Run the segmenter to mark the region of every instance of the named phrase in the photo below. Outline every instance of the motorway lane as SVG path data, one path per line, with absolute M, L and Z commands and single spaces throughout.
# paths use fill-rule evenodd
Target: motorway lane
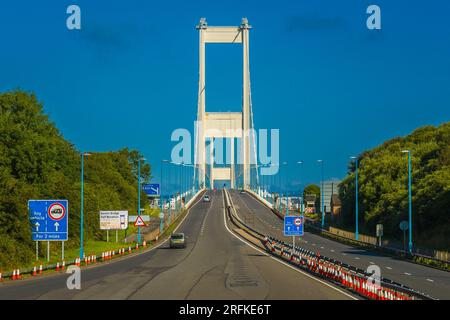
M 305 236 L 296 238 L 296 244 L 306 249 L 318 252 L 322 255 L 344 262 L 362 269 L 366 269 L 369 265 L 374 264 L 380 267 L 382 276 L 398 282 L 428 294 L 435 298 L 442 299 L 450 299 L 450 273 L 386 256 L 380 254 L 357 248 L 327 239 L 311 233 L 305 232 Z M 230 194 L 241 218 L 249 222 L 253 221 L 256 229 L 260 228 L 261 232 L 271 235 L 281 240 L 292 242 L 292 237 L 283 237 L 283 221 L 280 219 L 268 208 L 249 194 L 241 194 L 235 190 L 231 190 Z
M 228 231 L 226 227 L 222 191 L 211 192 L 212 199 L 210 203 L 198 202 L 178 230 L 185 233 L 188 241 L 186 249 L 169 249 L 166 243 L 155 249 L 126 259 L 116 260 L 90 268 L 82 268 L 82 290 L 67 290 L 66 285 L 67 275 L 48 276 L 7 283 L 0 285 L 0 299 L 352 299 L 348 294 L 330 285 L 325 284 L 291 267 L 284 265 L 273 258 L 249 246 Z

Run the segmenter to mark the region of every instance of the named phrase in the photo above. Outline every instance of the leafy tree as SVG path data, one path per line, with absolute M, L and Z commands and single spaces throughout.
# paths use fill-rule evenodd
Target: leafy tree
M 367 233 L 374 234 L 376 224 L 381 222 L 384 226 L 384 232 L 386 236 L 394 238 L 401 238 L 401 232 L 399 228 L 399 222 L 408 219 L 408 186 L 407 157 L 401 151 L 405 149 L 411 149 L 412 173 L 413 237 L 415 245 L 428 246 L 437 249 L 449 249 L 450 243 L 450 213 L 450 121 L 437 127 L 427 126 L 418 129 L 409 135 L 392 139 L 373 149 L 362 153 L 359 157 L 359 197 L 360 227 Z M 354 226 L 355 210 L 354 206 L 355 192 L 355 165 L 352 161 L 349 165 L 348 175 L 341 184 L 340 193 L 344 223 L 348 226 Z
M 80 154 L 70 142 L 66 141 L 58 130 L 43 112 L 42 104 L 37 101 L 36 96 L 19 90 L 0 94 L 0 257 L 0 269 L 31 261 L 34 256 L 34 244 L 31 240 L 31 229 L 29 225 L 27 203 L 29 199 L 53 199 L 57 198 L 69 200 L 69 236 L 68 247 L 79 245 L 80 197 Z M 95 153 L 85 158 L 85 238 L 99 239 L 102 235 L 99 230 L 98 212 L 102 210 L 117 209 L 128 210 L 132 214 L 137 212 L 137 160 L 143 156 L 137 151 L 124 148 L 116 152 Z M 142 182 L 151 180 L 151 166 L 142 161 L 141 166 Z M 142 196 L 140 205 L 145 206 L 146 197 Z

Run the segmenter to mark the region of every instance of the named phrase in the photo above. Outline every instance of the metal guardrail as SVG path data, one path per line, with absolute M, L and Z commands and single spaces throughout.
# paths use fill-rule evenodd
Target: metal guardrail
M 380 246 L 373 244 L 345 237 L 335 234 L 323 229 L 319 226 L 313 225 L 311 221 L 311 223 L 305 224 L 305 228 L 312 228 L 316 233 L 320 233 L 331 238 L 335 238 L 339 241 L 344 242 L 351 243 L 358 247 L 363 247 L 372 249 L 381 252 L 416 263 L 421 265 L 438 269 L 444 271 L 450 271 L 450 261 L 441 260 L 434 257 L 422 254 L 416 253 L 411 254 L 402 250 L 390 247 Z M 430 260 L 438 264 L 446 265 L 446 267 L 441 267 L 437 265 L 431 265 L 419 262 L 414 260 L 414 257 L 426 259 Z M 284 215 L 279 212 L 276 208 L 269 208 L 278 218 L 282 220 L 284 219 Z M 249 192 L 249 194 L 259 201 L 264 204 L 254 192 Z
M 304 253 L 315 259 L 322 260 L 329 264 L 331 264 L 336 268 L 344 269 L 348 272 L 366 281 L 373 275 L 361 269 L 337 260 L 325 256 L 319 255 L 312 251 L 304 249 L 299 246 L 295 246 L 295 250 L 293 250 L 292 244 L 285 243 L 277 239 L 263 234 L 249 226 L 240 219 L 234 211 L 235 211 L 231 198 L 225 189 L 224 194 L 228 214 L 232 223 L 241 228 L 245 232 L 254 237 L 263 240 L 266 251 L 273 255 L 272 250 L 266 245 L 267 239 L 281 245 L 288 249 L 283 252 L 292 251 Z M 379 278 L 380 283 L 383 288 L 401 293 L 416 298 L 423 300 L 434 300 L 434 298 L 426 294 L 384 277 Z M 285 259 L 285 255 L 277 255 L 293 265 L 292 260 L 301 259 L 299 256 L 294 254 L 289 259 Z M 353 290 L 357 288 L 349 288 L 354 292 L 368 298 L 360 292 Z M 338 285 L 342 285 L 342 283 L 333 280 L 331 281 Z M 305 268 L 301 268 L 303 269 L 311 273 L 311 269 Z M 294 264 L 298 267 L 302 267 L 302 265 Z M 369 297 L 372 299 L 378 299 L 373 297 Z M 316 272 L 312 272 L 316 275 Z

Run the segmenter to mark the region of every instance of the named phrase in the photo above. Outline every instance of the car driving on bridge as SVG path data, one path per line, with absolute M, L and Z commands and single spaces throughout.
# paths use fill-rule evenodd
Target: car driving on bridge
M 170 248 L 186 248 L 186 241 L 184 233 L 173 233 L 170 238 Z
M 208 195 L 204 195 L 203 200 L 203 202 L 210 202 L 211 200 L 210 196 Z

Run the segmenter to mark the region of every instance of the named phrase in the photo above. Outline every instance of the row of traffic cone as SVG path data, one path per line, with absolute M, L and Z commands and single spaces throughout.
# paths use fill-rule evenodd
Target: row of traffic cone
M 401 292 L 373 284 L 364 276 L 359 276 L 348 271 L 343 270 L 342 266 L 323 260 L 319 253 L 316 253 L 299 248 L 294 248 L 294 255 L 291 246 L 286 245 L 281 241 L 265 237 L 263 243 L 269 251 L 296 264 L 307 268 L 310 272 L 315 273 L 323 277 L 340 283 L 344 286 L 358 293 L 371 299 L 380 300 L 409 300 L 413 297 Z
M 108 251 L 102 253 L 102 261 L 108 260 L 112 259 L 115 255 L 117 251 Z M 84 257 L 85 266 L 92 263 L 96 263 L 96 255 L 90 255 Z M 33 268 L 32 275 L 33 276 L 41 275 L 43 271 L 43 267 L 41 263 L 38 270 L 36 264 Z M 21 279 L 20 269 L 14 269 L 11 276 L 11 280 L 16 280 Z M 65 270 L 65 261 L 62 261 L 62 263 L 57 262 L 55 269 L 57 271 Z M 74 265 L 80 267 L 81 265 L 81 258 L 75 258 Z M 120 248 L 117 253 L 120 255 L 125 255 L 125 248 Z M 130 245 L 128 248 L 128 253 L 132 253 L 132 248 Z M 3 281 L 2 272 L 0 272 L 0 282 Z M 142 246 L 146 248 L 146 242 L 144 239 Z M 135 248 L 139 250 L 139 244 L 136 244 Z
M 21 279 L 20 270 L 21 269 L 14 269 L 11 277 L 11 280 L 17 280 Z

